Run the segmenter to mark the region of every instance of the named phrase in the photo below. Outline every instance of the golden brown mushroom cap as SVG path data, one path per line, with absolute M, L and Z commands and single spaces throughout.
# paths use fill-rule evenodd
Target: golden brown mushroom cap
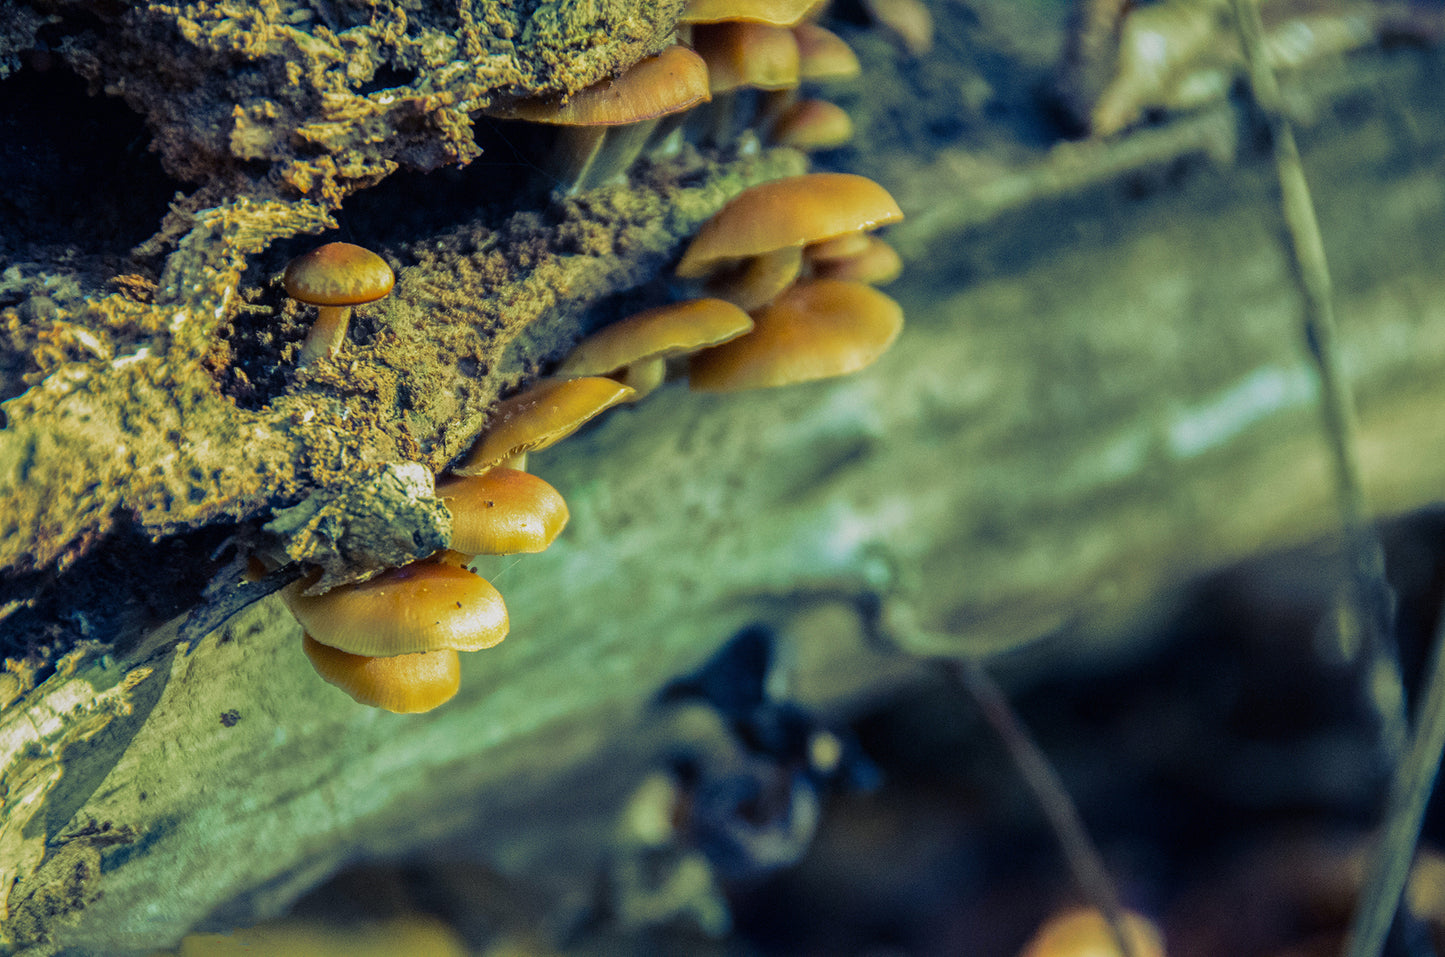
M 689 0 L 678 20 L 679 23 L 712 23 L 726 21 L 749 21 L 781 26 L 789 26 L 798 22 L 814 8 L 827 0 Z
M 499 403 L 486 431 L 452 472 L 459 475 L 478 475 L 516 453 L 544 448 L 568 436 L 592 417 L 633 396 L 633 389 L 610 379 L 598 377 L 543 381 Z
M 293 583 L 281 591 L 283 599 L 308 634 L 321 643 L 355 655 L 390 656 L 445 649 L 476 651 L 494 646 L 506 636 L 510 622 L 501 596 L 487 580 L 461 567 L 424 561 L 393 569 L 367 581 L 338 587 L 314 597 L 303 594 L 308 578 Z
M 1104 915 L 1094 908 L 1076 908 L 1059 913 L 1047 920 L 1020 952 L 1019 957 L 1114 957 L 1121 953 Z M 1134 957 L 1164 957 L 1165 953 L 1162 936 L 1152 922 L 1137 913 L 1125 911 L 1122 918 L 1123 930 Z
M 348 243 L 336 242 L 323 245 L 291 260 L 283 275 L 283 286 L 288 296 L 304 303 L 325 306 L 350 306 L 366 303 L 385 297 L 394 286 L 394 273 L 384 259 L 367 249 Z
M 891 246 L 876 237 L 868 236 L 866 247 L 854 255 L 816 260 L 811 264 L 814 277 L 862 282 L 872 285 L 885 285 L 897 279 L 902 272 L 903 264 L 900 256 Z
M 341 689 L 360 703 L 397 713 L 418 713 L 431 710 L 451 699 L 459 689 L 460 675 L 459 658 L 456 651 L 450 649 L 385 657 L 373 657 L 351 654 L 321 643 L 306 634 L 303 638 L 303 649 L 317 672 L 323 679 Z
M 780 115 L 770 131 L 770 137 L 776 144 L 806 151 L 836 148 L 848 142 L 853 136 L 853 125 L 848 113 L 834 103 L 817 99 L 808 99 L 792 104 Z
M 728 21 L 714 24 L 700 25 L 694 28 L 693 45 L 707 66 L 710 89 L 714 95 L 743 87 L 770 90 L 789 89 L 799 84 L 799 56 L 797 43 L 790 29 L 761 23 Z
M 688 376 L 692 389 L 717 392 L 778 386 L 842 375 L 864 368 L 882 355 L 900 333 L 903 319 L 901 307 L 890 298 L 863 284 L 828 280 L 815 280 L 793 286 L 756 315 L 753 332 L 718 347 L 693 355 Z
M 643 59 L 615 79 L 601 81 L 573 95 L 564 104 L 551 100 L 527 100 L 491 111 L 493 115 L 555 125 L 607 126 L 637 123 L 684 110 L 710 98 L 708 70 L 703 60 L 687 47 L 675 45 L 654 56 Z
M 934 30 L 932 15 L 927 6 L 920 0 L 862 0 L 863 6 L 874 19 L 897 36 L 911 53 L 919 56 L 932 49 Z
M 496 466 L 480 476 L 457 476 L 438 480 L 435 495 L 445 502 L 452 516 L 452 549 L 468 555 L 497 555 L 540 552 L 547 548 L 562 530 L 570 517 L 563 497 L 547 482 L 527 472 Z
M 741 192 L 701 228 L 677 266 L 677 275 L 688 279 L 703 276 L 721 260 L 738 259 L 785 247 L 813 244 L 847 233 L 871 229 L 903 218 L 900 208 L 884 188 L 863 176 L 841 173 L 813 173 L 763 183 Z
M 709 294 L 733 303 L 750 313 L 771 302 L 800 276 L 803 263 L 802 247 L 792 246 L 766 252 L 744 260 L 731 267 L 718 269 L 710 275 L 704 287 Z
M 862 253 L 869 247 L 870 238 L 866 233 L 854 232 L 844 234 L 829 240 L 810 245 L 805 250 L 805 257 L 810 266 L 830 260 L 848 258 Z
M 805 80 L 816 81 L 830 81 L 847 79 L 858 76 L 861 72 L 861 65 L 854 51 L 841 37 L 829 30 L 814 23 L 801 23 L 791 28 L 798 46 L 800 77 Z
M 611 373 L 637 362 L 653 358 L 666 359 L 686 354 L 730 340 L 749 331 L 753 325 L 752 319 L 736 305 L 719 299 L 705 298 L 669 304 L 646 310 L 604 327 L 585 338 L 564 361 L 557 371 L 564 375 L 600 375 Z

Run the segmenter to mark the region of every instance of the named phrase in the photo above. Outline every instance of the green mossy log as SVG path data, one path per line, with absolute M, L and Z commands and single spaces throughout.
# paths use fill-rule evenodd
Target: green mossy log
M 1113 141 L 1064 146 L 1030 161 L 984 167 L 952 154 L 890 182 L 886 149 L 874 159 L 910 218 L 891 234 L 910 267 L 893 288 L 909 319 L 898 345 L 867 373 L 834 382 L 741 396 L 695 396 L 674 385 L 535 458 L 530 467 L 567 496 L 573 521 L 551 550 L 488 567 L 510 605 L 513 635 L 497 649 L 465 657 L 459 697 L 427 716 L 393 716 L 355 705 L 306 666 L 297 625 L 273 596 L 250 607 L 210 635 L 177 643 L 181 620 L 130 629 L 123 645 L 78 641 L 36 688 L 17 670 L 0 680 L 0 947 L 145 952 L 202 925 L 233 926 L 276 914 L 338 866 L 374 855 L 405 855 L 445 840 L 560 898 L 592 887 L 622 801 L 678 733 L 645 702 L 746 623 L 768 621 L 792 641 L 801 696 L 837 708 L 908 679 L 910 661 L 882 657 L 862 636 L 878 626 L 916 653 L 985 654 L 1051 635 L 1059 643 L 1131 617 L 1192 576 L 1265 549 L 1330 535 L 1335 525 L 1312 377 L 1298 338 L 1298 297 L 1277 238 L 1271 167 L 1226 105 Z M 281 470 L 261 484 L 255 458 L 193 480 L 188 462 L 114 460 L 115 438 L 188 427 L 134 414 L 121 396 L 181 395 L 197 407 L 229 400 L 196 386 L 224 301 L 251 256 L 276 237 L 322 226 L 325 206 L 233 201 L 196 216 L 156 285 L 167 306 L 113 332 L 128 344 L 71 376 L 63 364 L 9 403 L 0 443 L 0 497 L 31 509 L 5 537 L 5 567 L 38 570 L 116 545 L 103 524 L 123 504 L 149 536 L 255 515 L 341 478 L 337 461 L 445 463 L 481 427 L 494 396 L 545 365 L 585 323 L 541 294 L 509 366 L 494 352 L 485 384 L 458 397 L 443 379 L 403 406 L 352 421 L 340 378 L 307 380 L 249 417 L 197 419 L 185 455 L 273 455 Z M 1402 50 L 1305 76 L 1294 92 L 1313 109 L 1301 135 L 1336 278 L 1346 363 L 1361 403 L 1361 452 L 1371 504 L 1392 513 L 1435 501 L 1444 485 L 1445 187 L 1437 173 L 1445 126 L 1440 55 Z M 539 286 L 577 275 L 591 301 L 644 284 L 720 201 L 746 182 L 790 171 L 798 154 L 780 151 L 575 201 L 537 230 L 533 220 L 447 234 L 458 241 L 428 261 L 418 245 L 380 324 L 439 354 L 461 334 L 480 288 L 492 292 L 538 260 L 476 265 L 470 300 L 437 289 L 468 255 L 493 256 L 498 235 L 543 235 Z M 358 369 L 392 371 L 381 396 L 417 395 L 396 342 L 383 335 L 357 351 Z M 106 480 L 61 478 L 60 461 L 101 458 Z M 100 497 L 78 520 L 45 499 Z M 290 448 L 320 418 L 321 452 Z M 185 496 L 136 507 L 172 479 Z M 650 213 L 663 193 L 677 202 L 661 226 Z M 144 336 L 157 350 L 115 368 Z M 451 334 L 416 332 L 435 314 Z M 99 597 L 75 610 L 103 614 Z

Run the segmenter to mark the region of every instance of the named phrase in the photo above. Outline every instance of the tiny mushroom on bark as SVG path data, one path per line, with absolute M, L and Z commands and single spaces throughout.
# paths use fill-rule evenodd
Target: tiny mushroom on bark
M 365 582 L 340 586 L 314 597 L 303 594 L 308 580 L 304 578 L 285 587 L 281 595 L 304 630 L 318 642 L 359 656 L 389 656 L 439 650 L 474 651 L 492 647 L 502 641 L 509 628 L 508 614 L 501 596 L 490 582 L 468 570 L 439 562 L 421 561 L 387 571 Z
M 1094 908 L 1073 908 L 1054 915 L 1045 922 L 1020 952 L 1019 957 L 1124 957 L 1112 929 L 1102 913 Z M 1153 923 L 1138 913 L 1126 911 L 1121 914 L 1122 929 L 1132 957 L 1164 957 L 1165 951 L 1162 935 Z
M 703 60 L 689 48 L 675 45 L 654 56 L 643 59 L 621 75 L 582 90 L 565 100 L 526 100 L 486 111 L 489 115 L 562 127 L 562 134 L 550 161 L 551 169 L 571 193 L 605 184 L 625 172 L 647 141 L 659 118 L 683 111 L 709 99 L 708 69 Z
M 861 232 L 845 233 L 835 238 L 808 245 L 805 250 L 805 259 L 811 267 L 827 261 L 850 258 L 864 252 L 869 246 L 870 238 L 868 234 Z
M 689 0 L 678 19 L 678 23 L 712 23 L 726 21 L 746 21 L 759 22 L 779 26 L 787 26 L 797 23 L 812 10 L 822 5 L 827 0 Z
M 875 237 L 865 235 L 866 244 L 864 248 L 852 255 L 813 260 L 810 264 L 813 277 L 863 282 L 872 285 L 886 285 L 901 276 L 903 264 L 900 256 L 890 245 Z
M 825 100 L 809 99 L 799 101 L 783 109 L 771 128 L 769 138 L 777 144 L 805 151 L 831 149 L 844 145 L 852 138 L 854 130 L 851 118 L 841 107 Z
M 829 30 L 814 23 L 801 23 L 791 28 L 799 50 L 800 77 L 804 80 L 822 82 L 850 79 L 861 74 L 861 65 L 854 51 L 841 37 Z
M 460 665 L 457 651 L 449 649 L 384 657 L 372 657 L 349 653 L 319 642 L 307 634 L 303 638 L 303 649 L 314 668 L 323 679 L 344 691 L 359 703 L 397 713 L 418 713 L 433 710 L 456 695 L 460 681 Z
M 709 85 L 713 95 L 744 88 L 775 90 L 797 87 L 800 79 L 800 62 L 797 42 L 789 29 L 758 22 L 729 21 L 694 27 L 693 45 L 707 66 Z
M 584 339 L 563 362 L 558 371 L 564 375 L 611 375 L 637 390 L 637 398 L 659 385 L 665 376 L 665 361 L 726 342 L 751 330 L 754 322 L 740 307 L 722 299 L 707 298 L 669 304 L 646 310 L 605 326 Z
M 675 272 L 681 278 L 702 278 L 747 258 L 778 249 L 816 244 L 842 235 L 869 230 L 903 218 L 900 208 L 884 188 L 863 176 L 841 173 L 811 173 L 768 182 L 746 189 L 726 205 L 701 228 L 685 252 Z
M 518 454 L 547 447 L 566 437 L 597 414 L 633 396 L 635 390 L 611 379 L 600 377 L 545 380 L 499 403 L 486 431 L 451 471 L 458 475 L 479 475 Z
M 394 273 L 384 259 L 369 250 L 352 244 L 337 242 L 323 245 L 290 261 L 283 276 L 283 286 L 288 296 L 298 301 L 317 306 L 318 317 L 304 342 L 298 358 L 298 367 L 303 367 L 324 356 L 335 356 L 344 341 L 351 307 L 380 299 L 389 294 L 394 284 Z
M 864 284 L 829 280 L 816 280 L 795 285 L 754 316 L 754 331 L 721 346 L 694 355 L 690 360 L 689 381 L 693 390 L 719 392 L 780 386 L 843 375 L 866 367 L 884 353 L 902 329 L 902 310 L 894 300 Z
M 498 555 L 541 552 L 549 546 L 566 525 L 570 514 L 562 497 L 548 482 L 525 472 L 503 467 L 496 467 L 479 476 L 457 476 L 438 480 L 436 494 L 447 506 L 452 515 L 452 550 L 467 555 Z

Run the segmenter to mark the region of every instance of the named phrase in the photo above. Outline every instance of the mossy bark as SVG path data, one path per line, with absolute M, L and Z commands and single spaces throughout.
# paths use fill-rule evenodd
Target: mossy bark
M 336 866 L 371 855 L 403 855 L 444 840 L 559 895 L 591 887 L 624 796 L 678 732 L 646 704 L 666 680 L 693 667 L 739 626 L 765 620 L 790 639 L 802 697 L 835 708 L 907 676 L 909 662 L 881 657 L 863 634 L 878 625 L 915 652 L 985 654 L 1052 634 L 1059 642 L 1131 616 L 1191 576 L 1262 549 L 1332 534 L 1335 524 L 1312 378 L 1299 337 L 1297 294 L 1277 238 L 1271 167 L 1226 106 L 1113 142 L 1062 147 L 1033 163 L 985 171 L 947 154 L 893 186 L 911 219 L 893 234 L 911 267 L 893 290 L 909 315 L 904 337 L 871 371 L 839 381 L 743 396 L 696 396 L 673 385 L 534 459 L 531 467 L 568 497 L 573 522 L 551 550 L 488 567 L 512 612 L 512 636 L 497 649 L 466 657 L 459 698 L 428 716 L 398 717 L 356 706 L 307 668 L 295 623 L 273 598 L 256 603 L 209 636 L 178 644 L 179 618 L 122 646 L 79 645 L 38 688 L 0 684 L 0 942 L 18 948 L 136 951 L 167 945 L 203 922 L 226 927 L 276 913 Z M 1316 108 L 1303 142 L 1337 282 L 1346 364 L 1361 401 L 1361 455 L 1372 504 L 1393 512 L 1434 500 L 1445 480 L 1439 385 L 1445 363 L 1445 193 L 1437 165 L 1445 135 L 1440 56 L 1405 51 L 1308 78 L 1298 93 Z M 482 412 L 422 458 L 436 466 L 482 421 Z M 663 261 L 685 226 L 646 255 Z M 400 294 L 397 311 L 433 300 Z

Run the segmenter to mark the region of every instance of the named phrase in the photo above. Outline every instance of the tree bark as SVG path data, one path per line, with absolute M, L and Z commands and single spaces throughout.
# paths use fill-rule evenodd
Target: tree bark
M 572 524 L 551 550 L 486 567 L 512 609 L 512 636 L 498 648 L 466 657 L 459 697 L 427 716 L 392 716 L 355 705 L 307 668 L 297 625 L 273 597 L 255 604 L 203 639 L 175 644 L 179 618 L 129 649 L 78 649 L 57 673 L 0 712 L 0 941 L 12 948 L 141 951 L 170 944 L 199 924 L 232 925 L 275 914 L 342 863 L 449 843 L 558 894 L 590 886 L 624 796 L 680 732 L 647 703 L 666 680 L 693 668 L 740 626 L 766 621 L 791 639 L 799 696 L 821 707 L 839 707 L 907 679 L 913 664 L 869 645 L 859 603 L 880 602 L 887 632 L 914 653 L 985 655 L 1051 635 L 1084 643 L 1194 576 L 1261 550 L 1332 535 L 1337 526 L 1312 375 L 1299 334 L 1299 296 L 1279 241 L 1271 165 L 1224 106 L 1114 141 L 1061 146 L 1031 165 L 987 171 L 951 153 L 893 186 L 910 218 L 892 234 L 911 266 L 891 292 L 904 304 L 909 324 L 895 348 L 866 373 L 831 382 L 739 396 L 697 396 L 673 385 L 534 459 L 531 467 L 568 497 Z M 1439 53 L 1404 52 L 1355 61 L 1336 74 L 1311 75 L 1296 92 L 1313 108 L 1301 142 L 1336 280 L 1344 359 L 1360 404 L 1360 452 L 1372 507 L 1391 514 L 1436 500 L 1445 482 L 1445 178 L 1445 90 Z

